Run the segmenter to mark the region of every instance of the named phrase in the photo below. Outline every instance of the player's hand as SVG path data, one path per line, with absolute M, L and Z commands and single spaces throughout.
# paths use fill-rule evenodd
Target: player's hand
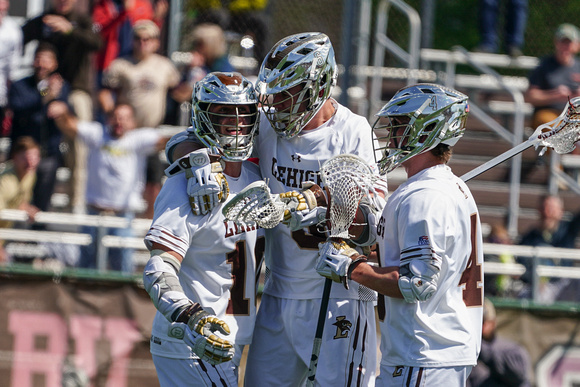
M 280 200 L 285 204 L 286 209 L 284 215 L 283 223 L 285 224 L 293 231 L 318 223 L 324 220 L 326 215 L 326 197 L 321 187 L 311 182 L 302 182 L 302 192 L 294 191 L 285 192 L 279 195 Z
M 348 290 L 348 281 L 351 273 L 356 265 L 351 265 L 355 262 L 358 263 L 366 261 L 366 257 L 359 254 L 356 250 L 352 248 L 344 241 L 335 241 L 331 240 L 324 243 L 319 244 L 319 256 L 316 265 L 316 270 L 318 274 L 335 282 L 342 283 Z
M 220 203 L 225 201 L 229 193 L 229 187 L 225 176 L 222 172 L 223 170 L 219 161 L 191 170 L 192 175 L 188 177 L 187 188 L 187 192 L 193 212 L 197 215 L 204 215 L 208 213 Z
M 220 203 L 225 201 L 229 193 L 229 187 L 221 166 L 219 162 L 210 162 L 208 150 L 204 148 L 190 153 L 174 162 L 171 166 L 166 169 L 166 175 L 172 176 L 185 171 L 187 179 L 187 192 L 192 210 L 195 215 L 204 215 L 208 213 Z
M 187 324 L 179 323 L 172 323 L 170 327 L 169 336 L 183 339 L 183 340 L 201 360 L 214 365 L 229 361 L 233 358 L 235 352 L 234 347 L 231 342 L 219 337 L 214 333 L 218 332 L 223 335 L 230 335 L 230 330 L 227 324 L 215 316 L 211 315 L 204 310 L 199 310 L 190 317 Z

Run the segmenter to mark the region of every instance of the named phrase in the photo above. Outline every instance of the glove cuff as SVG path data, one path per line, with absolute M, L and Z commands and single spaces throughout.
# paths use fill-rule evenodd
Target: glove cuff
M 315 207 L 327 207 L 327 199 L 324 190 L 320 186 L 316 184 L 312 184 L 302 191 L 303 196 L 306 198 L 309 209 L 313 209 Z
M 357 266 L 362 263 L 368 261 L 367 257 L 363 255 L 359 255 L 351 258 L 352 260 L 347 270 L 347 276 L 346 276 L 348 280 L 351 280 L 351 277 L 352 273 Z
M 309 210 L 311 210 L 317 206 L 317 203 L 316 198 L 313 192 L 309 190 L 302 191 L 302 193 L 304 197 Z
M 176 322 L 188 324 L 192 316 L 201 311 L 203 311 L 203 309 L 200 304 L 196 303 L 192 303 L 184 309 L 176 318 L 174 322 Z

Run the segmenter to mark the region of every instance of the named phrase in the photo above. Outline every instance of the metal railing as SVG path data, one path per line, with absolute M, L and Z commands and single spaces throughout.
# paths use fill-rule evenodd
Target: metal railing
M 548 247 L 538 247 L 484 243 L 483 250 L 485 255 L 494 255 L 509 254 L 522 260 L 532 260 L 531 284 L 532 288 L 530 301 L 540 302 L 539 285 L 544 277 L 580 279 L 580 250 Z M 130 222 L 123 218 L 111 216 L 85 215 L 60 213 L 39 212 L 36 217 L 36 222 L 45 225 L 74 227 L 91 226 L 104 228 L 115 227 L 131 227 L 135 232 L 136 237 L 128 238 L 113 236 L 103 236 L 97 241 L 99 263 L 96 273 L 106 273 L 106 259 L 109 248 L 127 247 L 132 248 L 143 253 L 143 260 L 148 259 L 147 250 L 142 238 L 146 233 L 151 223 L 151 219 L 135 219 Z M 90 235 L 78 232 L 46 231 L 40 231 L 9 228 L 0 228 L 0 240 L 22 242 L 21 246 L 23 255 L 29 254 L 25 250 L 27 245 L 46 242 L 80 245 L 89 245 L 92 241 Z M 521 276 L 527 270 L 522 263 L 508 262 L 486 262 L 484 264 L 484 271 L 486 275 L 492 274 L 515 276 Z M 28 220 L 25 211 L 14 210 L 1 210 L 0 219 L 22 222 Z M 571 260 L 576 264 L 572 266 L 549 266 L 540 264 L 540 259 Z
M 64 231 L 62 230 L 79 229 L 84 226 L 97 227 L 97 239 L 95 243 L 96 249 L 97 267 L 99 271 L 103 272 L 107 270 L 107 256 L 110 248 L 132 248 L 138 250 L 146 250 L 143 238 L 151 223 L 151 219 L 134 219 L 130 221 L 122 217 L 48 212 L 40 212 L 35 215 L 34 223 L 49 226 L 59 231 L 50 230 L 42 231 L 37 230 L 10 228 L 0 228 L 0 240 L 21 242 L 25 244 L 20 246 L 24 255 L 34 256 L 43 253 L 42 249 L 33 249 L 25 245 L 33 243 L 52 243 L 81 246 L 87 246 L 93 242 L 91 235 L 76 231 Z M 28 216 L 26 212 L 18 210 L 6 210 L 0 210 L 0 220 L 24 223 L 28 221 Z M 135 237 L 122 237 L 107 235 L 105 231 L 109 228 L 132 228 Z M 18 254 L 18 250 L 13 252 Z
M 383 105 L 382 97 L 383 83 L 384 78 L 380 70 L 384 65 L 385 52 L 388 51 L 407 65 L 406 73 L 407 77 L 407 84 L 413 83 L 422 77 L 436 75 L 433 81 L 455 88 L 458 77 L 456 71 L 459 64 L 468 65 L 493 81 L 495 87 L 506 92 L 512 97 L 514 105 L 513 112 L 513 133 L 487 114 L 485 109 L 477 106 L 472 99 L 470 103 L 473 115 L 502 138 L 515 146 L 523 140 L 525 103 L 521 89 L 515 87 L 489 66 L 531 69 L 538 65 L 537 58 L 524 57 L 516 59 L 511 58 L 506 55 L 496 55 L 471 53 L 461 47 L 457 47 L 452 51 L 425 49 L 420 48 L 421 21 L 417 12 L 401 0 L 383 0 L 379 3 L 376 19 L 375 40 L 372 77 L 368 104 L 373 114 Z M 512 167 L 510 173 L 510 189 L 508 213 L 508 232 L 515 237 L 518 233 L 519 199 L 521 168 L 521 155 L 517 155 L 512 160 Z M 406 51 L 387 37 L 388 18 L 391 7 L 396 7 L 409 21 L 409 45 Z M 434 63 L 444 65 L 445 71 L 441 72 L 428 73 L 429 66 Z M 361 15 L 361 24 L 367 19 L 369 15 Z M 363 70 L 363 66 L 359 64 L 357 70 Z M 421 59 L 421 66 L 423 70 L 419 70 L 419 63 Z

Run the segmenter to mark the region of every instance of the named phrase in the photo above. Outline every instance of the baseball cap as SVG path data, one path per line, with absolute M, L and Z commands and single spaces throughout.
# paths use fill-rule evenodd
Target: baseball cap
M 563 24 L 559 25 L 555 33 L 555 37 L 559 40 L 568 39 L 575 42 L 580 40 L 580 34 L 577 27 L 573 25 L 568 23 Z
M 136 22 L 133 27 L 133 35 L 137 37 L 143 32 L 148 35 L 147 37 L 155 39 L 159 37 L 160 33 L 159 27 L 152 21 L 144 19 Z

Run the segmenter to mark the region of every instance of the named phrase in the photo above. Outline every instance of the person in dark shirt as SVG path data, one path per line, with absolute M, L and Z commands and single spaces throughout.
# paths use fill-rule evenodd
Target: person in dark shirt
M 64 80 L 72 86 L 68 101 L 79 118 L 90 122 L 93 118 L 94 69 L 92 54 L 97 52 L 102 46 L 102 40 L 99 34 L 94 30 L 91 16 L 76 9 L 77 0 L 51 0 L 52 6 L 44 13 L 27 21 L 22 28 L 24 46 L 32 41 L 49 42 L 56 47 L 59 66 L 58 70 Z M 86 179 L 86 160 L 87 154 L 86 147 L 79 141 L 66 140 L 69 151 L 66 155 L 66 164 L 71 170 L 71 204 L 75 212 L 82 212 L 84 205 L 84 187 Z
M 514 342 L 497 336 L 496 333 L 496 311 L 492 302 L 486 298 L 484 302 L 482 333 L 482 345 L 477 364 L 472 370 L 467 382 L 467 387 L 530 387 L 529 377 L 531 370 L 530 356 L 525 348 Z
M 33 75 L 14 82 L 9 89 L 9 106 L 13 113 L 12 129 L 10 134 L 11 144 L 16 143 L 16 139 L 23 136 L 31 136 L 41 147 L 41 159 L 37 172 L 37 179 L 34 190 L 33 199 L 33 204 L 43 211 L 48 211 L 50 206 L 50 200 L 56 184 L 56 173 L 58 168 L 63 165 L 63 159 L 60 149 L 61 133 L 56 126 L 54 120 L 47 117 L 47 111 L 49 104 L 56 100 L 67 102 L 70 90 L 70 86 L 57 71 L 58 64 L 56 49 L 50 43 L 42 42 L 38 46 L 34 56 L 33 67 L 34 71 Z
M 549 122 L 558 117 L 561 113 L 569 99 L 580 95 L 580 61 L 576 58 L 580 45 L 580 33 L 574 25 L 565 23 L 560 25 L 557 29 L 554 36 L 554 53 L 542 58 L 539 65 L 529 74 L 529 87 L 525 94 L 526 100 L 534 106 L 533 127 Z
M 522 236 L 519 242 L 520 245 L 552 247 L 563 248 L 574 248 L 576 238 L 580 232 L 580 212 L 576 213 L 570 220 L 564 220 L 564 208 L 563 203 L 560 197 L 551 195 L 546 195 L 541 198 L 539 208 L 540 220 L 539 224 L 531 229 Z M 552 278 L 548 281 L 542 280 L 540 288 L 542 300 L 548 302 L 564 298 L 564 289 L 574 285 L 580 281 L 576 280 L 574 281 L 565 278 Z M 539 257 L 538 265 L 557 266 L 569 266 L 573 265 L 573 261 L 562 259 L 543 258 Z M 525 283 L 532 284 L 532 260 L 519 258 L 519 261 L 526 266 L 526 271 L 521 278 Z

